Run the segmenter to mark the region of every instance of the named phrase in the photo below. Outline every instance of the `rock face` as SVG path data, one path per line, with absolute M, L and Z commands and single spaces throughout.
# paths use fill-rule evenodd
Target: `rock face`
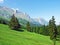
M 26 13 L 24 13 L 18 10 L 14 10 L 10 8 L 2 6 L 0 6 L 0 17 L 7 19 L 5 20 L 10 20 L 11 17 L 14 13 L 15 15 L 18 19 L 20 23 L 21 21 L 21 24 L 26 24 L 28 20 L 31 24 L 38 25 L 48 24 L 47 21 L 43 20 L 45 19 L 39 18 L 40 19 L 36 18 L 38 19 L 33 19 Z

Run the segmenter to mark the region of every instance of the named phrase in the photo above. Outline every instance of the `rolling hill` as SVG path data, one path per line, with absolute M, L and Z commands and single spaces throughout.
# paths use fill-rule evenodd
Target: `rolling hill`
M 39 34 L 28 32 L 25 30 L 22 32 L 17 31 L 13 30 L 12 30 L 7 26 L 9 25 L 6 25 L 0 24 L 0 45 L 53 45 L 53 43 L 49 38 L 49 36 L 44 36 Z M 57 42 L 57 45 L 60 45 L 60 42 Z

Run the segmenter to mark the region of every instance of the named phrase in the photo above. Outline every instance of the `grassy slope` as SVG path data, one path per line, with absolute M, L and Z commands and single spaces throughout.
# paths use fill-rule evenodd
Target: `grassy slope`
M 8 26 L 6 25 L 0 24 L 0 45 L 53 45 L 52 41 L 50 40 L 48 36 L 38 35 L 40 34 L 31 33 L 26 31 L 22 32 L 14 31 L 15 30 L 10 30 Z M 58 43 L 57 41 L 57 45 L 60 45 L 59 41 Z

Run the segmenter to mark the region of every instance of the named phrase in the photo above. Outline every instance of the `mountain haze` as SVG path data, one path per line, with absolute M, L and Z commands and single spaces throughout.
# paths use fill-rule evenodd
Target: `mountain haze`
M 30 17 L 27 13 L 24 13 L 18 10 L 14 10 L 10 8 L 4 6 L 0 6 L 0 17 L 7 19 L 5 20 L 10 20 L 11 17 L 14 13 L 17 18 L 18 18 L 19 22 L 21 22 L 22 24 L 22 22 L 26 24 L 28 21 L 32 24 L 38 25 L 42 25 L 47 24 L 49 23 L 42 18 L 41 18 L 37 19 L 39 18 L 34 19 Z

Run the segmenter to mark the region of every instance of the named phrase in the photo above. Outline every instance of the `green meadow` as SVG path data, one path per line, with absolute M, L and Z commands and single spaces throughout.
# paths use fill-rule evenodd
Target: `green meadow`
M 53 41 L 49 39 L 51 38 L 48 36 L 46 36 L 34 33 L 28 32 L 25 30 L 23 32 L 19 31 L 12 30 L 7 26 L 9 25 L 0 24 L 0 45 L 53 45 Z M 56 45 L 60 45 L 60 41 L 57 41 Z

